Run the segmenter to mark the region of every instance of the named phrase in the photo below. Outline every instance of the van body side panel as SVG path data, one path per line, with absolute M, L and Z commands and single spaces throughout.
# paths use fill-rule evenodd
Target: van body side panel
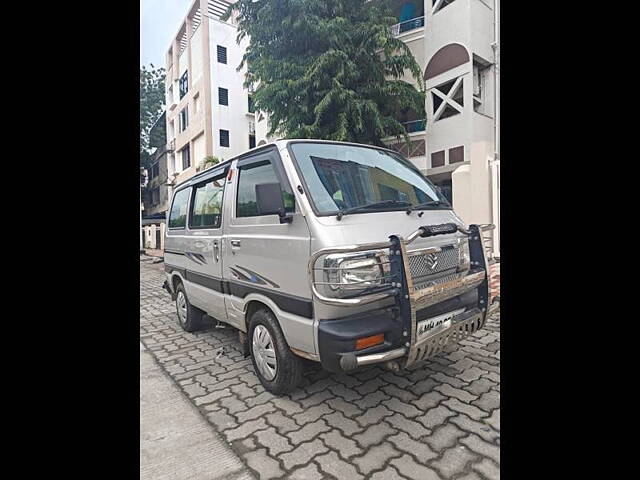
M 237 216 L 237 201 L 238 180 L 242 173 L 238 168 L 238 162 L 233 162 L 232 181 L 227 183 L 225 206 L 226 219 L 223 243 L 223 274 L 229 289 L 226 299 L 230 323 L 238 324 L 245 321 L 245 312 L 250 301 L 258 301 L 268 306 L 276 315 L 289 346 L 315 355 L 313 320 L 313 305 L 306 267 L 309 256 L 310 242 L 309 231 L 305 217 L 301 214 L 297 199 L 292 223 L 281 223 L 278 215 Z M 255 157 L 257 163 L 267 160 L 273 163 L 282 161 L 274 148 Z M 281 163 L 276 170 L 281 175 L 284 170 Z M 289 179 L 280 177 L 280 182 L 286 181 L 290 190 Z
M 223 213 L 221 226 L 217 228 L 191 228 L 191 215 L 194 199 L 193 191 L 196 188 L 192 187 L 189 203 L 186 229 L 176 230 L 167 230 L 165 249 L 165 268 L 172 271 L 167 276 L 179 275 L 185 286 L 187 296 L 191 304 L 202 310 L 215 319 L 227 322 L 227 316 L 224 298 L 224 290 L 225 286 L 222 274 L 222 255 L 219 248 L 222 242 L 223 227 L 225 219 Z M 214 169 L 202 179 L 202 183 L 206 183 L 217 177 L 225 174 L 225 170 L 219 169 Z
M 317 354 L 313 332 L 314 332 L 314 319 L 298 315 L 281 309 L 272 299 L 261 293 L 251 293 L 243 298 L 230 294 L 226 296 L 227 306 L 230 316 L 234 315 L 240 318 L 244 319 L 246 306 L 252 301 L 257 301 L 266 305 L 272 310 L 278 319 L 288 344 L 293 348 L 309 353 L 313 355 Z M 241 331 L 247 332 L 247 327 L 243 325 L 238 327 Z
M 219 247 L 222 241 L 223 228 L 225 217 L 223 213 L 220 226 L 216 228 L 194 228 L 190 217 L 185 250 L 185 256 L 188 260 L 187 279 L 189 283 L 193 298 L 192 302 L 212 317 L 220 321 L 227 322 L 227 316 L 224 298 L 224 285 L 222 271 L 222 258 Z M 204 183 L 210 182 L 217 179 L 225 184 L 224 170 L 207 179 Z

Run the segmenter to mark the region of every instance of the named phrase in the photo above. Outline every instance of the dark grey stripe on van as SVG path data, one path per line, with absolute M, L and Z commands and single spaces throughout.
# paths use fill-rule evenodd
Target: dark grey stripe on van
M 186 276 L 186 269 L 168 264 L 165 263 L 165 272 L 170 273 L 174 271 L 177 271 L 184 279 Z
M 281 310 L 307 318 L 312 318 L 313 314 L 312 300 L 285 294 L 243 283 L 225 280 L 205 275 L 174 266 L 165 264 L 165 271 L 169 273 L 176 271 L 182 275 L 182 277 L 189 281 L 210 289 L 226 294 L 229 293 L 240 298 L 244 298 L 251 293 L 260 293 L 271 299 Z
M 191 282 L 195 283 L 201 286 L 223 293 L 225 293 L 224 288 L 224 280 L 206 275 L 187 270 L 186 273 L 186 279 Z
M 231 294 L 238 297 L 243 298 L 249 294 L 254 292 L 263 294 L 272 300 L 281 310 L 307 318 L 312 318 L 313 314 L 312 302 L 311 300 L 257 287 L 238 282 L 230 281 L 226 281 L 229 285 Z

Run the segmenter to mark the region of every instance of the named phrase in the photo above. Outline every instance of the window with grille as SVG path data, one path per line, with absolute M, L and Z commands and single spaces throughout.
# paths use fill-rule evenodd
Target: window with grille
M 180 122 L 179 123 L 179 131 L 182 132 L 187 128 L 189 119 L 188 114 L 188 107 L 186 106 L 180 111 L 179 118 Z
M 182 166 L 183 170 L 184 170 L 190 167 L 191 163 L 190 162 L 190 149 L 188 145 L 181 150 L 182 154 Z
M 227 64 L 227 51 L 226 47 L 221 46 L 217 44 L 217 57 L 218 63 L 220 63 Z
M 229 131 L 227 130 L 220 129 L 219 133 L 220 137 L 220 146 L 225 147 L 229 147 Z
M 183 75 L 181 77 L 179 81 L 179 94 L 181 100 L 187 93 L 188 91 L 188 73 L 186 70 Z
M 224 88 L 218 88 L 218 90 L 219 104 L 228 106 L 229 105 L 228 100 L 228 89 Z

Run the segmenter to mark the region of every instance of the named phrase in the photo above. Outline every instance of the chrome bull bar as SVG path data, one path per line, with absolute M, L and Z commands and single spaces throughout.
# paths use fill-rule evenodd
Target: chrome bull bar
M 311 256 L 308 263 L 308 270 L 313 296 L 320 302 L 337 306 L 359 306 L 395 297 L 404 329 L 408 332 L 405 367 L 443 350 L 449 342 L 458 340 L 482 327 L 486 318 L 488 303 L 488 261 L 481 232 L 494 229 L 495 225 L 470 225 L 468 229 L 452 224 L 422 226 L 404 238 L 392 234 L 390 241 L 321 249 Z M 392 280 L 385 290 L 350 298 L 335 298 L 324 295 L 317 290 L 316 272 L 328 269 L 316 267 L 317 260 L 323 256 L 334 254 L 347 254 L 363 252 L 372 250 L 387 250 L 391 266 L 391 274 Z M 450 280 L 423 288 L 414 289 L 413 281 L 408 262 L 409 256 L 407 247 L 418 238 L 457 232 L 468 236 L 471 259 L 471 268 Z M 457 296 L 474 288 L 478 288 L 479 296 L 478 306 L 472 318 L 465 319 L 463 326 L 459 319 L 454 321 L 450 327 L 434 336 L 429 336 L 418 339 L 417 330 L 417 311 Z M 440 246 L 421 249 L 422 254 L 437 253 L 441 251 Z M 362 357 L 362 364 L 377 363 L 377 359 L 370 361 Z
M 318 259 L 323 256 L 334 254 L 349 254 L 375 250 L 389 249 L 390 254 L 398 254 L 402 252 L 393 249 L 394 244 L 391 240 L 386 242 L 378 242 L 359 245 L 350 245 L 320 249 L 311 256 L 308 262 L 308 273 L 312 293 L 314 297 L 323 303 L 336 306 L 360 306 L 379 301 L 399 294 L 399 289 L 394 286 L 400 282 L 394 282 L 384 291 L 359 296 L 352 298 L 335 298 L 324 295 L 317 289 L 316 272 L 328 269 L 315 266 Z M 439 234 L 434 232 L 442 225 L 420 227 L 405 238 L 397 237 L 405 247 L 415 241 L 419 237 L 428 235 L 424 233 Z M 455 224 L 446 224 L 451 229 L 441 233 L 453 233 L 457 231 L 467 236 L 473 235 L 471 231 Z M 433 297 L 437 299 L 443 288 L 443 285 L 436 285 L 422 294 L 427 298 Z M 421 250 L 421 254 L 437 253 L 441 252 L 441 247 L 432 247 Z M 492 230 L 495 225 L 477 225 L 481 231 Z M 451 282 L 447 282 L 447 288 L 452 287 Z M 406 248 L 403 257 L 407 259 Z M 404 271 L 408 272 L 408 265 Z

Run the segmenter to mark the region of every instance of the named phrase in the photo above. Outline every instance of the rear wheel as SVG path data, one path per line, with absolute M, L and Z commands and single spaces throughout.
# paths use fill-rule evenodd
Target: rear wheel
M 273 313 L 266 309 L 259 309 L 252 315 L 249 328 L 249 341 L 253 365 L 257 375 L 263 386 L 272 393 L 278 395 L 290 392 L 296 388 L 301 381 L 303 369 L 303 363 L 301 358 L 292 353 Z
M 202 327 L 202 320 L 203 312 L 194 307 L 190 304 L 183 284 L 179 282 L 176 288 L 176 308 L 179 324 L 186 332 L 194 332 Z

